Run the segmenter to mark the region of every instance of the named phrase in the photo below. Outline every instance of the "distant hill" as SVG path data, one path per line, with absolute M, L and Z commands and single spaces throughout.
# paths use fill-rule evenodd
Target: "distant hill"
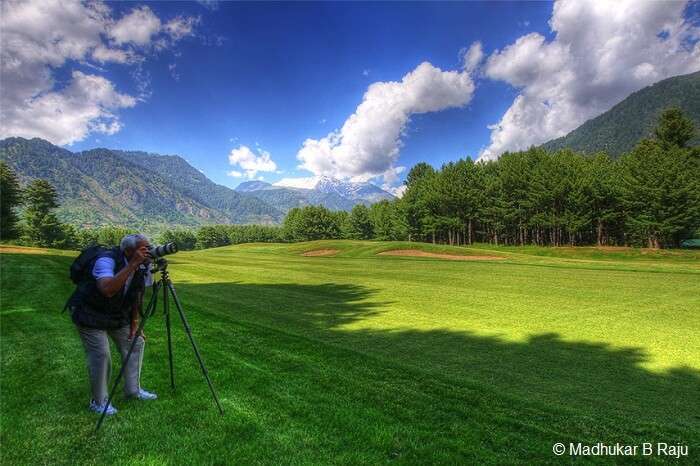
M 104 149 L 97 149 L 76 153 L 61 148 L 41 139 L 8 138 L 0 141 L 0 159 L 6 162 L 18 175 L 23 184 L 37 178 L 47 179 L 57 190 L 61 204 L 58 214 L 61 220 L 80 226 L 93 226 L 116 224 L 138 227 L 150 227 L 162 225 L 197 225 L 209 223 L 275 223 L 282 219 L 284 213 L 259 199 L 244 196 L 231 189 L 214 183 L 180 157 Z
M 309 189 L 278 186 L 261 181 L 250 181 L 242 183 L 235 190 L 246 196 L 259 199 L 285 212 L 295 207 L 302 207 L 308 205 L 321 205 L 332 210 L 350 210 L 356 205 L 360 204 L 369 205 L 385 199 L 389 200 L 395 198 L 391 194 L 370 183 L 357 183 L 347 182 L 324 176 L 318 179 L 313 188 Z
M 545 143 L 542 147 L 551 150 L 568 148 L 587 153 L 605 151 L 612 156 L 616 157 L 632 149 L 640 139 L 650 136 L 661 112 L 668 107 L 680 107 L 695 123 L 696 127 L 700 129 L 700 72 L 666 79 L 633 93 L 608 111 L 588 121 L 565 136 Z M 700 145 L 700 134 L 690 144 Z
M 241 193 L 246 192 L 252 192 L 262 190 L 275 188 L 272 184 L 262 181 L 255 180 L 253 181 L 249 181 L 241 183 L 235 188 L 236 191 Z

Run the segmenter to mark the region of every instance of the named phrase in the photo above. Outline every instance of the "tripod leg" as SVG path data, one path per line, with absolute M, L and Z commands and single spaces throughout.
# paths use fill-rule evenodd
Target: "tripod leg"
M 107 401 L 100 417 L 97 423 L 95 431 L 99 431 L 106 415 L 107 409 L 112 400 L 119 383 L 124 375 L 128 363 L 135 347 L 138 338 L 135 336 L 132 340 L 130 347 L 125 358 L 122 362 L 119 373 L 109 393 Z M 136 335 L 142 332 L 148 318 L 152 315 L 157 303 L 157 296 L 162 283 L 158 282 L 155 286 L 150 300 L 146 310 L 143 315 L 137 330 Z
M 173 358 L 170 315 L 168 295 L 168 291 L 167 287 L 163 287 L 163 302 L 165 318 L 168 350 L 170 375 L 171 387 L 174 391 L 175 388 Z
M 174 301 L 186 333 L 192 345 L 194 352 L 207 383 L 215 403 L 221 415 L 224 414 L 223 409 L 220 403 L 212 382 L 195 341 L 188 323 L 183 310 L 178 299 L 171 281 L 167 281 L 166 286 L 169 289 Z

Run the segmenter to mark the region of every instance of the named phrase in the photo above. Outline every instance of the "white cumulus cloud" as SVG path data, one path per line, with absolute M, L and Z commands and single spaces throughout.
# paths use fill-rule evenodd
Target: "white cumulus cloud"
M 401 146 L 401 137 L 412 115 L 437 111 L 466 105 L 472 98 L 474 85 L 468 71 L 443 71 L 427 62 L 423 62 L 397 82 L 376 82 L 370 85 L 357 109 L 347 119 L 341 128 L 320 139 L 306 139 L 298 153 L 299 168 L 307 170 L 318 176 L 323 175 L 354 181 L 364 181 L 380 176 L 392 179 Z
M 172 40 L 177 41 L 185 37 L 193 35 L 194 28 L 200 21 L 200 17 L 188 17 L 178 16 L 164 24 L 163 29 Z
M 505 151 L 523 149 L 566 134 L 587 120 L 602 113 L 634 91 L 667 77 L 700 70 L 700 28 L 683 18 L 686 2 L 659 2 L 626 0 L 610 1 L 559 0 L 554 4 L 550 27 L 555 35 L 552 41 L 535 32 L 521 37 L 512 44 L 491 54 L 485 65 L 485 74 L 492 79 L 504 81 L 521 90 L 499 122 L 489 127 L 492 131 L 490 143 L 480 155 L 480 159 L 495 159 Z
M 255 178 L 258 172 L 273 172 L 277 171 L 277 165 L 272 159 L 270 153 L 258 148 L 256 153 L 247 146 L 241 144 L 238 148 L 231 150 L 228 159 L 231 165 L 240 167 L 244 171 L 246 176 L 250 179 Z M 235 170 L 230 172 L 228 176 L 240 177 L 240 172 Z
M 139 99 L 117 90 L 114 84 L 104 76 L 68 69 L 69 82 L 56 82 L 54 75 L 73 61 L 80 63 L 99 73 L 106 72 L 100 65 L 110 63 L 139 66 L 154 47 L 156 40 L 167 41 L 158 50 L 172 46 L 183 37 L 191 33 L 198 19 L 177 17 L 164 24 L 148 7 L 136 7 L 120 18 L 114 18 L 111 9 L 100 1 L 83 2 L 75 0 L 5 0 L 1 2 L 0 33 L 0 137 L 16 136 L 45 138 L 54 143 L 63 145 L 84 139 L 89 133 L 113 134 L 122 127 L 117 111 L 136 105 Z
M 477 41 L 472 44 L 469 48 L 462 51 L 464 52 L 462 56 L 464 68 L 466 71 L 471 72 L 475 71 L 481 63 L 484 57 L 483 48 L 481 42 Z
M 116 48 L 110 48 L 99 43 L 92 52 L 92 58 L 101 63 L 114 62 L 124 64 L 137 60 L 135 56 L 129 51 Z
M 161 21 L 152 11 L 148 6 L 142 6 L 133 9 L 130 13 L 126 15 L 109 28 L 109 35 L 118 46 L 125 43 L 132 43 L 143 46 L 149 44 L 154 36 L 161 30 Z
M 74 141 L 81 140 L 90 132 L 113 134 L 121 129 L 121 122 L 111 111 L 134 106 L 136 101 L 133 97 L 117 92 L 110 81 L 100 76 L 86 74 L 74 70 L 70 85 L 58 92 L 47 92 L 27 101 L 25 106 L 12 109 L 9 113 L 12 117 L 2 121 L 2 135 L 21 135 L 25 137 L 42 137 L 60 145 L 68 144 Z

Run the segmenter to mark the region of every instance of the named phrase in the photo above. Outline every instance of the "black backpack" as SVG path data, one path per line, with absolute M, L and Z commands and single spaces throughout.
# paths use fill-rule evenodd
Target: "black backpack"
M 93 245 L 82 250 L 78 257 L 73 262 L 70 267 L 70 278 L 73 283 L 78 286 L 90 279 L 92 273 L 92 269 L 97 258 L 102 254 L 111 250 L 110 248 L 102 245 Z M 63 312 L 67 310 L 73 294 L 70 295 L 63 309 Z
M 81 251 L 80 255 L 74 260 L 70 267 L 70 277 L 74 284 L 78 285 L 89 279 L 96 259 L 100 254 L 111 251 L 109 250 L 111 249 L 101 245 L 93 245 Z

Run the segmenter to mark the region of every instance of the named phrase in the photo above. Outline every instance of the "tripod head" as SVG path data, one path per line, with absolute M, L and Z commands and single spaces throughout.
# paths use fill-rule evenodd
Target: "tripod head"
M 167 272 L 168 262 L 164 257 L 157 257 L 150 265 L 150 269 L 151 273 L 156 274 L 154 273 L 159 272 L 163 273 Z

